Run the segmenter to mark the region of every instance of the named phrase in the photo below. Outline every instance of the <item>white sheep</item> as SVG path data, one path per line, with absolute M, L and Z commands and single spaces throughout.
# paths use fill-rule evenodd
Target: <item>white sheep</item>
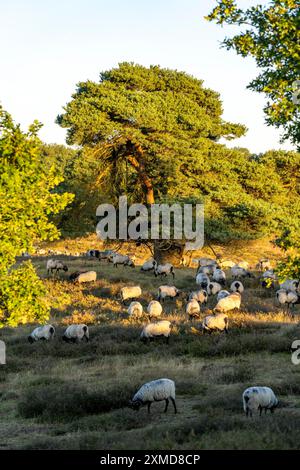
M 217 282 L 210 282 L 207 287 L 207 291 L 208 295 L 215 295 L 220 291 L 222 290 L 222 285 Z
M 165 264 L 157 264 L 159 265 L 155 266 L 154 273 L 156 277 L 160 275 L 161 277 L 163 276 L 167 277 L 167 275 L 172 274 L 174 280 L 175 277 L 174 268 L 172 264 L 171 263 L 167 263 Z
M 221 269 L 219 268 L 215 268 L 213 271 L 213 275 L 212 277 L 213 281 L 217 282 L 222 285 L 225 286 L 226 280 L 226 276 L 225 272 Z
M 89 330 L 86 324 L 74 324 L 69 326 L 68 326 L 64 333 L 63 338 L 64 341 L 69 342 L 78 342 L 84 339 L 85 339 L 87 343 L 89 340 Z
M 158 301 L 164 301 L 166 298 L 171 297 L 169 298 L 174 298 L 178 296 L 180 292 L 175 286 L 171 286 L 163 285 L 158 288 L 158 298 L 157 296 Z
M 276 293 L 276 298 L 280 305 L 287 305 L 287 309 L 289 310 L 291 305 L 299 304 L 300 302 L 300 296 L 294 291 L 290 291 L 283 289 L 279 289 Z
M 46 265 L 47 272 L 48 276 L 51 272 L 52 275 L 54 271 L 57 273 L 61 270 L 66 271 L 64 272 L 68 271 L 68 267 L 60 261 L 58 260 L 53 259 L 49 259 Z
M 157 265 L 157 262 L 152 258 L 148 259 L 150 260 L 145 261 L 141 267 L 141 270 L 144 271 L 150 271 L 155 269 Z
M 231 292 L 236 292 L 243 293 L 244 291 L 244 287 L 241 281 L 236 281 L 232 282 L 232 283 L 230 287 Z
M 161 401 L 165 400 L 165 407 L 164 412 L 168 410 L 169 398 L 172 402 L 174 407 L 174 412 L 177 413 L 176 403 L 175 398 L 175 382 L 169 379 L 164 378 L 145 383 L 137 392 L 129 403 L 129 406 L 134 409 L 138 411 L 141 406 L 147 405 L 148 409 L 148 413 L 150 413 L 150 407 L 153 402 Z
M 140 339 L 145 342 L 162 336 L 166 338 L 167 345 L 169 343 L 169 339 L 171 332 L 172 326 L 171 322 L 166 320 L 161 320 L 163 321 L 154 322 L 147 324 L 143 329 L 140 336 Z
M 187 314 L 189 318 L 198 318 L 200 313 L 200 307 L 198 302 L 194 299 L 193 299 L 189 301 L 186 306 L 186 314 Z
M 36 328 L 32 331 L 28 337 L 28 342 L 32 343 L 39 340 L 50 340 L 54 337 L 55 333 L 55 329 L 53 326 L 49 324 L 50 325 L 44 325 Z
M 76 276 L 75 281 L 76 283 L 83 284 L 81 283 L 95 282 L 97 278 L 97 272 L 95 271 L 88 271 L 80 273 Z
M 131 302 L 128 308 L 128 315 L 133 318 L 139 318 L 143 316 L 143 308 L 140 302 L 134 301 L 132 302 Z
M 128 255 L 114 254 L 112 256 L 112 262 L 114 267 L 116 267 L 119 265 L 134 267 L 135 266 L 132 257 L 131 259 Z
M 187 301 L 194 299 L 198 301 L 201 304 L 207 303 L 208 297 L 206 290 L 200 289 L 201 290 L 191 292 L 188 296 Z
M 234 292 L 236 293 L 232 293 L 226 297 L 221 299 L 218 301 L 216 306 L 214 309 L 215 312 L 225 312 L 223 313 L 230 311 L 230 310 L 239 309 L 241 304 L 241 294 L 238 292 Z
M 279 285 L 280 289 L 283 289 L 292 291 L 296 292 L 299 288 L 299 280 L 287 280 Z
M 236 265 L 231 268 L 231 273 L 232 277 L 237 278 L 235 279 L 239 278 L 252 277 L 252 274 L 248 271 L 242 267 Z
M 247 417 L 249 416 L 252 417 L 252 413 L 257 410 L 261 416 L 263 408 L 266 414 L 268 409 L 272 414 L 278 405 L 278 400 L 272 389 L 268 387 L 256 386 L 247 388 L 243 393 L 242 398 L 244 411 Z
M 209 265 L 205 266 L 199 266 L 197 270 L 197 274 L 200 273 L 207 275 L 212 275 L 214 271 L 215 267 L 215 265 Z
M 142 295 L 142 291 L 140 286 L 126 286 L 121 289 L 120 294 L 122 302 L 125 302 L 125 300 L 138 298 L 139 297 Z
M 217 301 L 219 301 L 219 300 L 224 298 L 230 295 L 230 292 L 226 290 L 222 290 L 218 292 L 217 297 Z
M 153 300 L 148 304 L 147 311 L 147 312 L 150 318 L 157 318 L 161 316 L 163 310 L 161 305 L 160 302 Z
M 214 331 L 225 331 L 225 333 L 228 333 L 228 319 L 227 315 L 223 313 L 218 313 L 220 314 L 216 314 L 210 315 L 205 317 L 202 323 L 202 327 L 204 332 L 208 332 L 210 333 Z
M 205 274 L 202 273 L 198 273 L 196 276 L 196 284 L 201 286 L 201 287 L 205 289 L 209 283 L 210 281 L 209 277 Z

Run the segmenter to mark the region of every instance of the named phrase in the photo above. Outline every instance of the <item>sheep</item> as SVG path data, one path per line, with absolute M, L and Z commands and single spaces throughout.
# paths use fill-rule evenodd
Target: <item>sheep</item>
M 166 378 L 162 378 L 147 383 L 142 386 L 137 392 L 129 403 L 130 407 L 135 410 L 138 411 L 141 406 L 147 405 L 148 413 L 150 413 L 150 407 L 153 402 L 161 401 L 165 400 L 165 407 L 164 412 L 167 412 L 169 402 L 169 398 L 171 400 L 174 407 L 175 415 L 177 412 L 175 397 L 175 385 L 174 381 Z
M 201 286 L 201 288 L 206 289 L 206 288 L 210 281 L 210 279 L 206 274 L 198 273 L 196 276 L 196 284 Z
M 235 265 L 235 266 L 231 268 L 231 273 L 232 277 L 237 278 L 252 277 L 252 274 L 248 271 L 242 267 Z
M 221 269 L 226 269 L 231 268 L 236 265 L 236 263 L 230 260 L 224 260 L 219 262 L 219 265 Z
M 154 273 L 156 277 L 159 275 L 162 277 L 163 276 L 167 277 L 167 275 L 172 274 L 174 280 L 175 276 L 174 269 L 174 267 L 171 263 L 168 263 L 164 264 L 159 264 L 155 266 Z
M 272 268 L 271 263 L 269 259 L 265 258 L 266 259 L 260 259 L 258 263 L 256 265 L 256 269 L 260 271 L 266 271 L 271 269 Z
M 299 280 L 287 280 L 279 285 L 280 289 L 283 289 L 293 291 L 295 292 L 298 291 L 299 287 Z
M 175 286 L 171 286 L 163 285 L 158 288 L 158 295 L 157 300 L 159 301 L 163 301 L 168 297 L 172 298 L 177 297 L 180 293 L 179 288 L 178 290 Z
M 213 271 L 213 275 L 212 277 L 213 281 L 217 282 L 222 285 L 225 286 L 226 280 L 226 276 L 225 272 L 221 269 L 219 268 L 215 268 Z
M 125 286 L 127 287 L 123 287 L 120 292 L 121 299 L 124 304 L 125 300 L 138 298 L 139 297 L 142 295 L 142 291 L 140 286 Z
M 234 281 L 234 283 L 233 281 L 230 287 L 231 292 L 239 292 L 240 294 L 244 292 L 244 287 L 242 283 L 243 282 L 238 281 Z
M 132 302 L 131 302 L 128 308 L 128 315 L 133 318 L 139 318 L 143 316 L 143 308 L 140 302 L 134 301 Z
M 197 274 L 200 273 L 207 275 L 212 275 L 214 271 L 215 267 L 215 265 L 209 265 L 205 266 L 199 266 L 197 270 Z
M 163 337 L 162 336 L 166 338 L 166 343 L 169 344 L 169 339 L 171 332 L 172 326 L 171 322 L 166 320 L 161 320 L 163 321 L 154 322 L 147 324 L 143 329 L 140 336 L 141 341 L 147 342 L 159 337 Z
M 47 263 L 46 267 L 48 276 L 50 273 L 50 271 L 52 275 L 55 270 L 57 274 L 60 270 L 66 271 L 64 272 L 68 271 L 68 267 L 60 261 L 59 260 L 49 259 L 47 262 Z
M 238 309 L 240 308 L 241 302 L 241 294 L 238 292 L 234 292 L 236 293 L 232 293 L 226 297 L 221 299 L 218 301 L 216 306 L 214 309 L 215 312 L 227 312 L 231 310 Z
M 247 417 L 249 416 L 252 417 L 253 411 L 258 410 L 261 417 L 263 408 L 266 414 L 267 410 L 270 410 L 271 413 L 273 413 L 279 402 L 272 389 L 268 387 L 263 386 L 253 386 L 248 388 L 244 391 L 242 396 L 243 406 L 244 411 Z
M 28 342 L 32 343 L 39 340 L 50 340 L 54 337 L 55 333 L 55 329 L 52 325 L 48 324 L 50 325 L 46 325 L 38 327 L 33 330 L 28 337 Z
M 148 304 L 147 310 L 148 316 L 151 318 L 156 318 L 161 316 L 163 310 L 161 305 L 160 302 L 153 300 Z
M 84 272 L 80 272 L 76 278 L 75 277 L 74 281 L 79 284 L 85 283 L 92 282 L 96 281 L 97 277 L 97 272 L 95 271 L 88 271 Z
M 208 295 L 206 291 L 202 289 L 200 290 L 191 292 L 188 296 L 187 301 L 194 299 L 198 301 L 201 304 L 207 303 Z
M 149 271 L 154 270 L 157 266 L 157 262 L 152 258 L 148 259 L 150 260 L 145 261 L 141 267 L 141 271 Z
M 222 285 L 216 282 L 210 282 L 207 287 L 207 291 L 208 295 L 215 295 L 220 291 L 222 290 Z
M 216 314 L 210 315 L 205 317 L 202 323 L 203 332 L 207 332 L 211 333 L 213 331 L 225 331 L 225 333 L 228 333 L 228 317 L 227 315 L 223 313 L 218 313 L 220 314 Z
M 287 310 L 289 310 L 291 305 L 299 304 L 300 302 L 300 296 L 294 291 L 290 291 L 283 289 L 279 289 L 276 293 L 276 298 L 280 305 L 282 305 L 286 304 L 287 306 Z
M 200 313 L 200 307 L 198 302 L 194 299 L 193 299 L 189 301 L 186 306 L 186 313 L 190 319 L 194 318 L 198 318 Z
M 222 290 L 218 292 L 217 297 L 217 301 L 219 301 L 219 300 L 224 298 L 230 295 L 230 294 L 231 293 L 226 290 Z
M 68 326 L 64 333 L 63 338 L 64 341 L 69 342 L 77 342 L 82 341 L 84 337 L 87 343 L 89 340 L 89 330 L 86 324 L 74 324 L 69 326 Z
M 135 265 L 133 261 L 129 256 L 125 255 L 117 254 L 113 254 L 112 257 L 112 262 L 114 267 L 117 267 L 120 263 L 120 265 L 134 267 Z

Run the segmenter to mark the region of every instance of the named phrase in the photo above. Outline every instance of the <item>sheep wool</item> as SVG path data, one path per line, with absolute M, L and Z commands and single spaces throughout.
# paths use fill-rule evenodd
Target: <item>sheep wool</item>
M 254 411 L 258 411 L 261 416 L 263 408 L 265 410 L 265 414 L 269 409 L 271 413 L 273 413 L 278 404 L 278 400 L 272 389 L 268 387 L 257 386 L 247 388 L 243 393 L 242 397 L 243 403 L 243 407 L 247 417 L 250 416 L 251 418 Z
M 242 283 L 243 282 L 238 281 L 234 281 L 234 283 L 233 281 L 230 287 L 231 292 L 236 292 L 243 293 L 244 291 L 244 287 Z
M 235 266 L 231 268 L 231 273 L 232 277 L 237 278 L 251 277 L 251 273 L 242 267 L 238 266 Z
M 148 406 L 148 413 L 150 413 L 150 407 L 153 402 L 161 401 L 165 401 L 165 413 L 168 408 L 169 400 L 171 400 L 173 404 L 175 413 L 177 412 L 175 396 L 175 382 L 171 380 L 166 378 L 162 378 L 146 383 L 137 391 L 129 405 L 134 409 L 138 410 L 141 406 L 146 405 Z
M 228 318 L 226 314 L 221 313 L 219 314 L 206 316 L 202 322 L 202 326 L 204 331 L 211 332 L 215 330 L 220 331 L 224 331 L 228 334 Z
M 200 307 L 198 301 L 194 299 L 193 299 L 189 301 L 186 306 L 186 313 L 190 318 L 199 317 L 200 309 Z
M 213 278 L 212 276 L 213 281 L 217 282 L 223 285 L 224 287 L 226 280 L 226 276 L 225 272 L 221 269 L 217 268 L 215 268 L 213 272 Z
M 207 291 L 208 295 L 215 295 L 220 291 L 222 290 L 222 285 L 216 282 L 210 282 L 207 287 Z
M 288 291 L 284 289 L 279 289 L 276 293 L 276 298 L 280 305 L 282 305 L 287 304 L 287 308 L 289 309 L 291 304 L 294 305 L 300 303 L 300 296 L 294 291 Z
M 162 276 L 166 276 L 165 277 L 170 274 L 172 275 L 173 279 L 175 278 L 174 267 L 172 264 L 168 263 L 164 264 L 160 264 L 156 266 L 154 271 L 156 278 L 159 274 L 162 278 Z
M 157 262 L 152 258 L 150 258 L 150 259 L 143 263 L 142 267 L 141 265 L 141 270 L 144 271 L 149 271 L 154 270 L 157 265 Z
M 218 292 L 217 297 L 217 301 L 219 301 L 219 300 L 224 298 L 230 295 L 230 294 L 231 293 L 226 290 L 222 290 Z
M 188 297 L 188 300 L 192 300 L 193 299 L 197 300 L 200 304 L 207 303 L 208 295 L 206 291 L 207 290 L 199 289 L 201 290 L 191 292 Z
M 48 324 L 50 325 L 45 325 L 35 328 L 31 333 L 28 338 L 28 341 L 31 343 L 41 340 L 50 340 L 54 337 L 55 333 L 55 329 L 52 325 Z
M 196 284 L 201 286 L 202 288 L 206 288 L 210 281 L 208 275 L 202 273 L 198 273 L 196 277 Z
M 160 302 L 153 300 L 148 304 L 147 311 L 150 318 L 156 318 L 161 316 L 162 312 L 162 306 L 160 303 Z
M 216 307 L 214 309 L 215 312 L 227 312 L 231 310 L 238 309 L 240 308 L 241 302 L 241 297 L 240 293 L 236 292 L 232 293 L 228 296 L 219 300 L 217 303 Z
M 129 256 L 125 255 L 117 254 L 113 254 L 112 258 L 112 262 L 115 267 L 117 267 L 119 264 L 125 266 L 129 266 L 134 267 L 134 263 L 132 259 Z
M 89 341 L 89 330 L 86 324 L 73 324 L 68 327 L 64 333 L 63 338 L 64 341 L 69 342 L 78 342 L 84 339 L 84 337 L 87 342 Z
M 169 342 L 169 338 L 171 333 L 172 326 L 170 321 L 165 320 L 161 320 L 163 321 L 154 322 L 147 324 L 143 329 L 140 336 L 140 339 L 145 342 L 152 339 L 163 336 L 166 338 L 167 343 Z
M 143 308 L 140 302 L 134 301 L 132 302 L 131 302 L 128 308 L 128 315 L 131 317 L 139 318 L 143 316 Z
M 128 299 L 131 299 L 140 297 L 142 295 L 142 291 L 140 286 L 129 286 L 127 287 L 123 287 L 120 292 L 121 298 L 123 302 Z
M 179 289 L 178 289 L 174 286 L 169 286 L 163 285 L 158 288 L 158 298 L 159 302 L 160 300 L 164 301 L 167 297 L 173 298 L 179 295 Z
M 293 291 L 297 291 L 299 287 L 299 280 L 286 280 L 285 282 L 280 284 L 280 289 L 283 289 Z
M 55 270 L 57 274 L 60 270 L 66 271 L 64 272 L 68 271 L 68 267 L 60 261 L 58 260 L 53 259 L 49 259 L 47 262 L 46 267 L 48 275 L 51 273 L 52 274 Z
M 79 274 L 74 281 L 80 284 L 85 283 L 92 282 L 96 281 L 97 277 L 97 272 L 95 271 L 89 271 L 80 273 Z

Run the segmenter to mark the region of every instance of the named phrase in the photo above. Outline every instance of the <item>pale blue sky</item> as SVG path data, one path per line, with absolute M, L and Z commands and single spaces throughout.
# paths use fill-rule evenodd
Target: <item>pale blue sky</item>
M 257 73 L 254 62 L 250 59 L 244 59 L 218 46 L 224 36 L 238 30 L 209 23 L 203 18 L 215 4 L 214 0 L 45 0 L 0 0 L 0 52 L 1 62 L 0 85 L 0 99 L 3 105 L 24 128 L 36 118 L 45 124 L 39 136 L 46 142 L 65 143 L 65 131 L 55 124 L 55 117 L 62 111 L 62 107 L 70 98 L 78 82 L 87 79 L 98 81 L 99 72 L 110 68 L 123 61 L 133 61 L 147 66 L 155 64 L 184 71 L 204 80 L 204 85 L 221 93 L 225 119 L 245 124 L 249 129 L 246 137 L 235 140 L 227 145 L 248 147 L 253 153 L 273 148 L 292 149 L 290 144 L 279 144 L 279 131 L 265 125 L 263 113 L 264 97 L 246 89 L 246 85 Z M 252 4 L 257 4 L 259 0 L 240 0 L 240 5 L 246 7 Z M 268 3 L 263 0 L 259 3 Z

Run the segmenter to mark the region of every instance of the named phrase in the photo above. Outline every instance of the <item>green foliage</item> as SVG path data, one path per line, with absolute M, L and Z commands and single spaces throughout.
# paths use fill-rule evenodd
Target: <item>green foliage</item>
M 299 279 L 300 277 L 300 256 L 292 256 L 288 255 L 287 258 L 277 264 L 276 270 L 275 270 L 277 274 L 280 281 L 283 282 L 288 279 Z
M 217 0 L 217 5 L 206 19 L 214 21 L 221 25 L 225 24 L 241 26 L 241 32 L 230 38 L 225 38 L 222 44 L 226 49 L 233 49 L 240 55 L 244 57 L 250 56 L 254 58 L 261 72 L 248 86 L 252 90 L 265 93 L 269 99 L 265 107 L 266 119 L 268 124 L 284 128 L 283 139 L 289 139 L 300 148 L 300 119 L 299 105 L 292 99 L 295 92 L 293 82 L 299 79 L 300 50 L 299 46 L 300 36 L 300 28 L 299 3 L 295 0 L 272 0 L 266 5 L 257 5 L 244 10 L 238 8 L 236 0 Z

